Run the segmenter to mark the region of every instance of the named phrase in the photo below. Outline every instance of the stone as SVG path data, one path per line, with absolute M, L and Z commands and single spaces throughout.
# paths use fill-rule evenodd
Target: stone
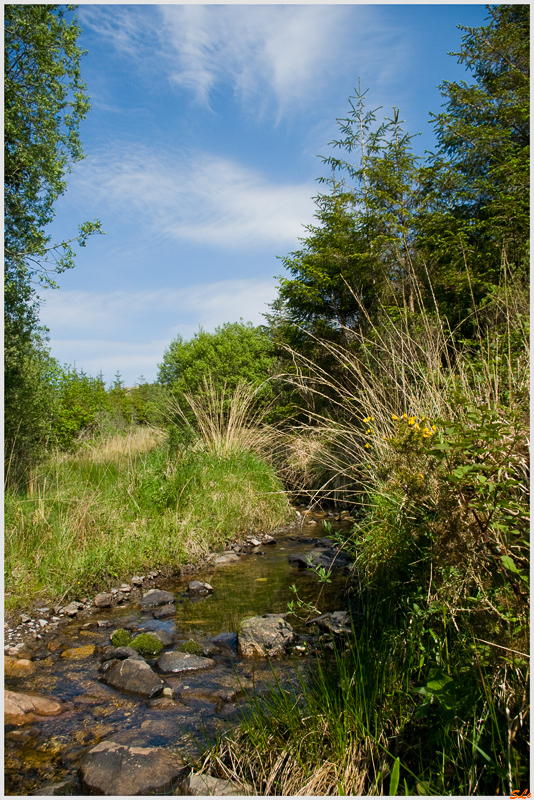
M 184 777 L 186 772 L 186 767 L 182 758 L 177 754 L 163 748 L 130 746 L 111 741 L 104 741 L 92 748 L 82 759 L 80 765 L 80 775 L 86 789 L 91 793 L 119 797 L 171 792 Z
M 86 658 L 93 655 L 96 647 L 93 643 L 88 645 L 80 646 L 81 647 L 69 648 L 62 652 L 61 658 L 70 659 L 81 659 Z
M 5 656 L 4 661 L 4 673 L 5 677 L 25 677 L 31 675 L 35 672 L 35 664 L 29 659 L 23 659 L 9 656 Z
M 50 608 L 48 607 L 41 607 L 36 609 L 38 613 L 42 616 L 46 615 L 50 613 Z
M 328 570 L 343 570 L 349 568 L 352 562 L 350 558 L 344 554 L 332 548 L 328 550 L 322 550 L 316 549 L 304 554 L 292 554 L 288 556 L 289 563 L 297 565 L 301 569 L 307 569 L 317 567 L 323 567 Z
M 282 655 L 285 651 L 296 639 L 296 635 L 292 627 L 282 616 L 274 614 L 266 614 L 261 616 L 246 618 L 240 624 L 238 630 L 238 654 L 244 657 L 268 657 Z
M 104 652 L 102 659 L 102 661 L 108 661 L 112 659 L 123 660 L 127 658 L 140 659 L 144 660 L 142 655 L 140 655 L 134 648 L 127 646 L 121 646 L 119 647 L 107 647 Z
M 175 673 L 198 670 L 208 669 L 214 667 L 216 662 L 211 659 L 187 653 L 176 651 L 166 653 L 159 657 L 156 663 L 157 668 L 162 672 L 167 673 Z
M 38 695 L 32 695 L 4 690 L 4 716 L 6 724 L 20 725 L 34 721 L 36 717 L 56 716 L 63 712 L 66 708 L 62 703 L 52 698 Z
M 161 606 L 174 603 L 176 597 L 172 593 L 157 589 L 151 589 L 143 595 L 140 601 L 139 601 L 142 608 L 149 608 Z
M 339 611 L 325 614 L 306 623 L 308 625 L 315 624 L 321 631 L 338 635 L 352 634 L 350 623 L 350 614 L 346 611 Z
M 144 581 L 144 577 L 140 576 L 133 576 L 131 580 L 131 583 L 135 586 L 142 586 L 142 585 Z
M 128 658 L 119 662 L 106 672 L 103 678 L 104 682 L 116 689 L 128 692 L 150 698 L 159 695 L 165 687 L 165 683 L 151 668 L 144 660 Z
M 137 635 L 131 642 L 129 646 L 143 655 L 154 656 L 158 655 L 163 648 L 163 644 L 158 638 L 153 636 L 153 634 L 145 632 Z
M 131 592 L 131 586 L 128 584 L 123 583 L 120 587 L 119 586 L 121 592 L 126 594 L 127 593 Z
M 32 621 L 31 617 L 25 614 L 22 614 L 20 618 L 22 624 L 27 624 L 31 622 Z
M 94 605 L 99 608 L 111 607 L 113 603 L 113 597 L 112 593 L 103 592 L 105 593 L 100 593 L 95 596 L 94 601 Z
M 32 792 L 30 796 L 71 796 L 77 794 L 78 784 L 76 776 L 71 776 L 73 777 L 64 780 L 58 783 L 47 783 L 39 791 Z
M 230 563 L 234 563 L 241 560 L 239 556 L 234 553 L 224 553 L 216 558 L 215 559 L 215 564 L 220 565 Z
M 171 617 L 176 615 L 176 606 L 171 603 L 157 608 L 152 612 L 154 619 L 163 619 Z
M 265 534 L 262 541 L 263 545 L 274 545 L 276 544 L 276 540 L 273 536 L 266 534 Z
M 73 601 L 62 609 L 63 613 L 67 614 L 67 615 L 72 617 L 77 615 L 82 608 L 83 610 L 83 604 L 78 601 Z
M 151 631 L 148 631 L 149 633 L 160 641 L 165 648 L 175 642 L 175 638 L 172 634 L 165 630 L 155 630 Z
M 247 543 L 255 547 L 259 546 L 263 543 L 258 539 L 254 537 L 250 537 L 247 539 Z
M 249 796 L 253 794 L 252 786 L 248 785 L 242 786 L 233 781 L 215 778 L 209 775 L 192 773 L 184 780 L 181 790 L 184 795 L 197 796 Z
M 213 592 L 213 587 L 208 583 L 195 580 L 190 582 L 188 586 L 188 590 L 189 594 L 196 594 L 205 595 Z

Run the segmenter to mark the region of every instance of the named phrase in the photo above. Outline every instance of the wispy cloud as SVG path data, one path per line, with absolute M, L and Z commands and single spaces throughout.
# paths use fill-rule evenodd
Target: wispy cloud
M 313 104 L 318 93 L 326 87 L 328 79 L 339 71 L 341 50 L 344 64 L 354 59 L 354 49 L 347 30 L 355 15 L 364 18 L 369 14 L 364 7 L 360 10 L 348 5 L 230 5 L 163 4 L 158 6 L 82 6 L 80 12 L 83 26 L 92 30 L 133 61 L 147 74 L 163 71 L 171 85 L 191 92 L 199 103 L 209 106 L 215 89 L 221 86 L 230 86 L 245 110 L 255 113 L 273 107 L 277 118 L 306 104 Z
M 312 221 L 314 205 L 311 198 L 318 190 L 314 182 L 282 185 L 271 182 L 260 173 L 227 158 L 204 154 L 153 150 L 140 144 L 116 146 L 92 155 L 76 166 L 69 188 L 69 201 L 82 198 L 85 209 L 91 201 L 97 213 L 105 222 L 106 216 L 122 213 L 141 227 L 147 227 L 170 238 L 232 249 L 254 248 L 269 245 L 281 247 L 294 246 L 303 232 L 303 225 Z
M 44 292 L 46 301 L 41 312 L 41 319 L 53 332 L 51 339 L 52 354 L 63 363 L 74 363 L 95 375 L 101 368 L 109 380 L 118 368 L 130 385 L 143 373 L 150 380 L 156 378 L 156 366 L 162 359 L 165 348 L 178 333 L 188 340 L 198 329 L 199 325 L 210 332 L 223 323 L 237 321 L 241 318 L 256 325 L 264 322 L 263 314 L 268 311 L 268 304 L 276 298 L 276 280 L 260 280 L 249 279 L 220 281 L 212 284 L 194 285 L 181 289 L 171 288 L 145 292 L 140 291 L 90 292 L 61 290 Z

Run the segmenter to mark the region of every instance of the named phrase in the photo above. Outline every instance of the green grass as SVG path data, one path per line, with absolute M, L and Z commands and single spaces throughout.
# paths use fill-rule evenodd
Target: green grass
M 267 698 L 252 699 L 252 713 L 237 731 L 221 740 L 206 757 L 204 764 L 219 775 L 253 783 L 255 794 L 287 796 L 302 795 L 509 795 L 514 788 L 528 788 L 528 660 L 513 655 L 488 661 L 467 637 L 460 637 L 439 660 L 426 656 L 421 663 L 422 639 L 429 638 L 423 629 L 417 635 L 388 608 L 373 606 L 347 648 L 339 647 L 317 659 L 307 680 L 300 672 L 293 688 L 276 684 Z
M 109 579 L 120 579 L 144 569 L 167 566 L 173 568 L 198 559 L 213 549 L 221 549 L 227 539 L 248 531 L 268 530 L 288 520 L 289 503 L 271 467 L 247 450 L 230 450 L 225 454 L 214 454 L 197 442 L 193 451 L 181 448 L 172 458 L 162 444 L 146 452 L 110 448 L 108 442 L 76 455 L 53 457 L 38 471 L 25 495 L 7 493 L 5 500 L 5 553 L 6 605 L 7 609 L 26 608 L 35 603 L 85 596 L 98 589 Z

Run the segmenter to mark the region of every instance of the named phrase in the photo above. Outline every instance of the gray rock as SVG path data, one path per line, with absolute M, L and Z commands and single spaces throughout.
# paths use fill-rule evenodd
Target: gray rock
M 162 643 L 164 647 L 171 645 L 175 642 L 175 638 L 172 634 L 165 630 L 154 630 L 150 631 L 145 631 L 150 633 Z
M 128 646 L 122 646 L 120 647 L 107 647 L 104 652 L 102 661 L 107 661 L 114 659 L 123 660 L 127 658 L 139 659 L 144 660 L 142 656 L 134 649 Z
M 190 594 L 196 594 L 205 595 L 213 592 L 213 587 L 208 583 L 194 580 L 190 582 L 188 586 L 188 590 Z
M 119 662 L 105 673 L 103 679 L 106 683 L 114 688 L 146 697 L 153 697 L 160 694 L 165 686 L 164 682 L 151 668 L 144 660 L 128 658 Z
M 274 545 L 276 544 L 276 540 L 273 536 L 266 534 L 265 534 L 262 539 L 262 544 L 265 545 Z
M 131 580 L 131 583 L 135 586 L 142 586 L 144 580 L 144 576 L 133 576 Z
M 184 778 L 186 771 L 185 764 L 180 756 L 163 748 L 153 748 L 129 746 L 110 741 L 104 741 L 93 748 L 84 756 L 80 764 L 80 773 L 84 786 L 90 793 L 118 797 L 144 795 L 172 791 Z
M 83 604 L 78 601 L 73 601 L 61 610 L 69 616 L 76 616 L 81 609 L 83 609 Z
M 197 796 L 247 796 L 252 795 L 252 788 L 247 784 L 244 788 L 235 782 L 228 780 L 218 779 L 208 775 L 191 773 L 184 781 L 181 787 L 182 795 Z
M 215 559 L 215 564 L 220 565 L 231 563 L 234 563 L 241 560 L 239 556 L 232 552 L 227 552 L 229 553 L 224 553 L 216 558 Z
M 321 631 L 338 635 L 351 634 L 350 621 L 350 614 L 346 611 L 338 611 L 336 612 L 328 613 L 306 623 L 308 625 L 315 624 Z
M 297 565 L 300 568 L 324 567 L 325 569 L 334 571 L 347 569 L 352 563 L 351 559 L 347 556 L 334 549 L 325 550 L 315 549 L 307 553 L 297 554 L 292 554 L 288 556 L 289 563 Z
M 176 597 L 172 593 L 156 589 L 151 589 L 145 593 L 139 602 L 142 608 L 150 608 L 174 603 Z
M 212 659 L 181 652 L 173 651 L 174 652 L 166 653 L 159 657 L 156 664 L 159 670 L 166 673 L 175 673 L 189 671 L 206 669 L 214 667 L 216 663 Z
M 271 614 L 266 614 L 262 616 L 246 618 L 240 624 L 238 631 L 238 653 L 245 657 L 260 657 L 277 656 L 283 654 L 288 646 L 295 641 L 296 635 L 292 627 L 281 615 Z
M 112 606 L 113 600 L 113 595 L 110 593 L 100 593 L 95 596 L 94 601 L 94 605 L 99 608 L 103 608 Z
M 153 617 L 156 619 L 162 619 L 171 617 L 176 615 L 176 606 L 171 603 L 165 605 L 160 607 L 153 611 Z

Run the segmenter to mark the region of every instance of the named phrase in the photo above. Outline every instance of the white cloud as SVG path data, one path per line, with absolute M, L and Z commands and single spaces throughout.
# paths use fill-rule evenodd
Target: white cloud
M 106 218 L 121 212 L 139 227 L 149 226 L 153 231 L 174 238 L 207 245 L 236 249 L 272 246 L 294 246 L 303 232 L 303 224 L 312 220 L 314 208 L 312 197 L 317 191 L 317 184 L 310 182 L 294 185 L 282 185 L 271 182 L 260 173 L 224 157 L 186 152 L 155 151 L 144 146 L 131 144 L 113 147 L 90 156 L 77 165 L 69 186 L 69 200 L 82 199 L 85 207 L 92 200 L 106 228 Z
M 107 293 L 60 290 L 43 293 L 46 300 L 40 315 L 42 322 L 50 328 L 52 355 L 63 363 L 74 363 L 94 375 L 101 369 L 109 381 L 118 368 L 129 386 L 142 374 L 149 380 L 154 380 L 165 349 L 178 334 L 190 339 L 200 326 L 209 331 L 224 323 L 237 321 L 241 318 L 256 325 L 264 323 L 263 313 L 268 312 L 268 305 L 277 295 L 275 280 L 226 280 L 209 284 L 144 292 L 138 291 L 119 291 Z

